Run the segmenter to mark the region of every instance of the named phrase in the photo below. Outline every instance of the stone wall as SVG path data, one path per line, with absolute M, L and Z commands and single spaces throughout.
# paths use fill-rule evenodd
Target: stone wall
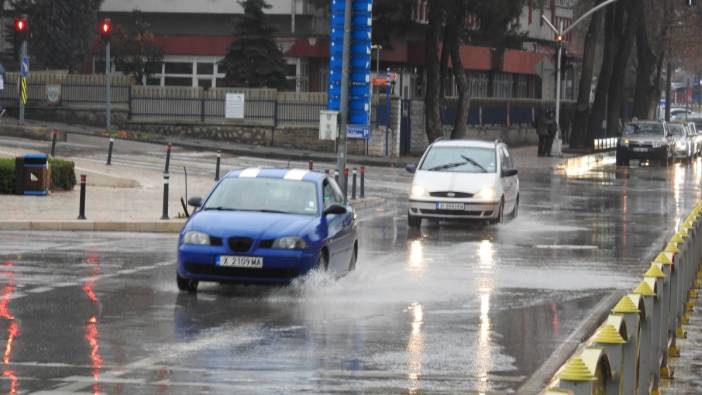
M 25 110 L 25 118 L 30 119 L 71 124 L 80 124 L 101 127 L 106 127 L 106 113 L 104 107 L 96 108 L 75 108 L 67 106 L 55 107 L 45 106 L 27 107 Z M 118 126 L 123 125 L 127 122 L 129 114 L 127 106 L 116 106 L 111 109 L 111 115 L 112 125 Z M 18 108 L 7 108 L 8 113 L 7 116 L 18 118 Z

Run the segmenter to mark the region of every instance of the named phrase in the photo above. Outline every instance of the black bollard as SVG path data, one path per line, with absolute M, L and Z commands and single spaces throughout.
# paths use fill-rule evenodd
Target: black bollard
M 51 157 L 55 157 L 55 152 L 57 136 L 57 132 L 55 128 L 52 132 L 52 136 L 51 151 L 50 155 Z
M 344 200 L 347 201 L 348 199 L 348 186 L 349 170 L 350 169 L 346 168 L 344 170 L 344 179 L 343 192 Z
M 217 153 L 216 164 L 215 181 L 219 181 L 220 175 L 221 154 L 221 151 L 218 151 Z
M 112 151 L 113 151 L 114 139 L 110 137 L 109 142 L 108 149 L 108 153 L 106 165 L 111 165 Z
M 85 220 L 86 219 L 85 214 L 85 209 L 86 187 L 86 175 L 81 173 L 80 178 L 80 194 L 79 211 L 79 215 L 77 219 L 81 220 Z
M 334 170 L 334 174 L 335 180 L 337 183 L 338 185 L 339 179 L 339 174 L 338 170 Z
M 169 173 L 169 168 L 171 153 L 171 143 L 168 143 L 166 151 L 166 159 L 164 173 Z
M 308 162 L 308 168 L 311 172 L 313 170 L 314 166 L 313 162 L 314 161 L 310 160 Z
M 362 166 L 360 168 L 360 197 L 362 200 L 365 196 L 365 192 L 364 188 L 365 184 L 364 180 L 365 178 L 365 168 L 366 167 Z
M 355 168 L 353 169 L 352 178 L 352 200 L 354 200 L 356 199 L 356 195 L 357 177 L 357 169 Z
M 161 219 L 163 220 L 167 220 L 169 219 L 168 212 L 168 206 L 169 184 L 169 174 L 164 172 L 163 177 L 163 210 Z

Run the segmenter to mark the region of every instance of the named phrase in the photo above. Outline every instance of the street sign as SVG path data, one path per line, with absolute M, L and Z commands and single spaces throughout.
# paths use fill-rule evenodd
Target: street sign
M 349 127 L 348 131 L 356 136 L 368 135 L 370 133 L 358 133 L 358 126 L 370 125 L 371 85 L 371 45 L 372 23 L 372 0 L 352 0 L 351 33 L 348 108 L 348 119 Z M 345 0 L 331 0 L 330 37 L 329 83 L 328 88 L 328 110 L 333 111 L 340 110 L 344 26 Z M 365 138 L 363 137 L 353 137 L 349 133 L 347 138 Z
M 347 137 L 350 139 L 359 139 L 368 140 L 370 137 L 370 125 L 360 125 L 349 124 L 347 127 Z
M 20 74 L 23 77 L 28 77 L 29 73 L 29 57 L 25 56 L 22 60 Z
M 320 111 L 320 119 L 319 140 L 333 140 L 337 139 L 339 126 L 338 125 L 338 111 Z
M 225 100 L 225 118 L 238 119 L 244 119 L 245 103 L 245 95 L 238 93 L 226 93 Z

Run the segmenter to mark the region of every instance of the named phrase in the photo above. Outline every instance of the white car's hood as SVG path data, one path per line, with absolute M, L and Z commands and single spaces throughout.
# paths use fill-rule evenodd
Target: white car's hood
M 415 174 L 413 184 L 426 188 L 427 192 L 441 192 L 445 191 L 460 192 L 475 194 L 486 187 L 492 186 L 496 186 L 498 177 L 497 173 L 476 173 L 454 172 L 428 171 L 424 171 L 418 170 Z

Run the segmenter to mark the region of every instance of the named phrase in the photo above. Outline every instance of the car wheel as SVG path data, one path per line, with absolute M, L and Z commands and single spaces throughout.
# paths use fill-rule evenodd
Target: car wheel
M 326 272 L 328 269 L 328 260 L 327 253 L 325 253 L 323 249 L 319 254 L 317 258 L 317 261 L 314 268 L 315 270 L 322 271 Z
M 519 195 L 517 195 L 517 198 L 515 202 L 515 205 L 512 212 L 512 219 L 516 219 L 518 217 L 519 209 Z
M 491 221 L 491 223 L 496 224 L 500 224 L 504 222 L 504 198 L 505 197 L 501 198 L 500 204 L 498 208 L 498 213 L 497 218 Z
M 422 218 L 417 216 L 415 216 L 411 215 L 408 211 L 407 218 L 408 220 L 408 224 L 410 228 L 420 228 L 421 226 Z
M 179 290 L 182 291 L 186 291 L 190 293 L 194 293 L 197 292 L 197 289 L 199 282 L 195 280 L 192 280 L 182 277 L 177 273 L 176 272 L 177 280 L 177 285 Z
M 354 247 L 349 265 L 348 270 L 349 272 L 354 271 L 356 267 L 357 257 L 358 251 L 357 246 L 355 243 Z

